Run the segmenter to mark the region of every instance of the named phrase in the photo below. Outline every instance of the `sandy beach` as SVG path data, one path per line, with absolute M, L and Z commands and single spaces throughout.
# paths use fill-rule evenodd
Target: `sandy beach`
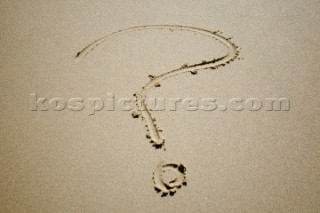
M 257 1 L 123 1 L 17 1 L 1 0 L 0 5 L 0 69 L 1 73 L 0 146 L 0 212 L 163 212 L 320 212 L 320 130 L 319 65 L 320 2 L 315 0 L 282 2 L 261 0 Z

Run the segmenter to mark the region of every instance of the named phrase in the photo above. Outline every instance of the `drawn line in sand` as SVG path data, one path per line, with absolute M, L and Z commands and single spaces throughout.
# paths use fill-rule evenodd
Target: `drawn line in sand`
M 170 196 L 174 195 L 177 189 L 184 185 L 187 185 L 186 178 L 186 170 L 185 166 L 181 163 L 166 163 L 163 161 L 158 164 L 153 173 L 153 179 L 155 186 L 155 190 L 158 192 L 162 192 L 162 196 L 165 196 L 169 194 L 172 195 Z
M 173 31 L 177 30 L 193 32 L 208 36 L 221 43 L 226 47 L 228 51 L 226 55 L 218 58 L 213 58 L 210 60 L 190 65 L 185 64 L 178 68 L 162 74 L 158 76 L 149 75 L 150 80 L 142 89 L 139 93 L 135 93 L 134 95 L 136 99 L 136 110 L 132 112 L 132 118 L 138 118 L 140 117 L 146 122 L 147 132 L 146 136 L 156 149 L 164 148 L 165 140 L 162 134 L 162 130 L 156 124 L 156 120 L 148 109 L 145 101 L 147 94 L 151 88 L 157 87 L 161 86 L 161 81 L 180 74 L 189 72 L 193 75 L 197 74 L 199 70 L 210 69 L 216 69 L 221 66 L 228 64 L 238 58 L 239 54 L 239 48 L 234 43 L 229 40 L 232 38 L 227 38 L 221 35 L 221 31 L 211 31 L 199 28 L 193 27 L 174 25 L 150 25 L 146 26 L 138 26 L 114 32 L 95 41 L 76 54 L 76 59 L 79 59 L 88 54 L 105 41 L 113 37 L 136 31 L 145 30 L 168 30 Z M 163 193 L 161 195 L 174 194 L 177 188 L 179 188 L 186 183 L 186 169 L 182 164 L 172 163 L 166 164 L 162 162 L 156 168 L 154 172 L 154 178 L 153 176 L 156 191 Z M 181 173 L 177 173 L 177 178 L 172 183 L 171 181 L 167 182 L 162 177 L 164 171 L 169 170 L 176 169 Z

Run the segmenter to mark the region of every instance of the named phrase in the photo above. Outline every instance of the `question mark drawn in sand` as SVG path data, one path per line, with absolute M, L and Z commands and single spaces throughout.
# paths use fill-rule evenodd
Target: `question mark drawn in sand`
M 156 149 L 164 148 L 165 140 L 160 129 L 155 122 L 155 118 L 153 118 L 151 113 L 148 109 L 145 101 L 148 91 L 152 88 L 159 87 L 161 81 L 180 74 L 189 72 L 194 75 L 200 70 L 209 69 L 216 69 L 221 66 L 224 66 L 238 58 L 239 54 L 239 49 L 235 44 L 230 41 L 230 38 L 226 38 L 220 34 L 220 31 L 211 31 L 199 28 L 193 27 L 174 25 L 148 25 L 146 26 L 137 26 L 114 32 L 99 39 L 90 44 L 76 54 L 76 59 L 79 59 L 88 54 L 105 41 L 113 37 L 136 31 L 147 30 L 168 30 L 173 31 L 177 30 L 193 32 L 208 36 L 221 43 L 228 49 L 228 53 L 224 56 L 207 61 L 190 65 L 186 64 L 177 69 L 175 69 L 157 76 L 149 75 L 150 80 L 142 89 L 139 93 L 134 94 L 136 103 L 136 110 L 132 112 L 133 118 L 138 118 L 140 117 L 145 121 L 147 129 L 147 137 Z M 153 173 L 154 188 L 157 192 L 162 193 L 162 196 L 171 195 L 175 194 L 176 190 L 187 184 L 186 179 L 186 168 L 182 163 L 176 162 L 169 162 L 161 161 L 156 167 Z M 176 178 L 166 178 L 166 174 L 174 172 Z

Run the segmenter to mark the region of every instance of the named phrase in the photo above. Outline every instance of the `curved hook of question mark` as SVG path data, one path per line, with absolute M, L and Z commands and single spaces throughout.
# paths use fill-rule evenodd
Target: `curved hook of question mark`
M 150 76 L 150 81 L 144 86 L 140 92 L 135 94 L 137 110 L 131 114 L 135 118 L 142 117 L 142 120 L 145 120 L 148 133 L 147 132 L 147 137 L 156 149 L 160 149 L 164 147 L 165 140 L 160 132 L 162 132 L 156 124 L 154 119 L 149 111 L 145 102 L 146 95 L 151 88 L 160 86 L 160 82 L 168 78 L 184 73 L 191 72 L 191 74 L 197 74 L 197 70 L 210 69 L 215 69 L 221 66 L 224 66 L 238 58 L 239 54 L 239 50 L 237 46 L 229 40 L 231 38 L 226 38 L 221 35 L 219 31 L 211 31 L 199 28 L 193 27 L 174 25 L 147 25 L 145 26 L 137 26 L 114 32 L 99 39 L 93 42 L 77 53 L 76 58 L 77 60 L 88 54 L 105 41 L 113 37 L 131 32 L 143 30 L 163 29 L 172 31 L 175 30 L 179 30 L 193 32 L 208 36 L 216 40 L 226 46 L 228 50 L 227 54 L 221 57 L 195 64 L 189 65 L 186 64 L 177 69 L 175 69 L 157 76 Z M 166 196 L 168 194 L 173 195 L 177 189 L 186 184 L 186 168 L 181 162 L 167 163 L 162 160 L 153 172 L 153 179 L 155 186 L 155 190 L 158 192 L 162 192 L 162 196 Z M 175 171 L 177 177 L 173 180 L 166 180 L 162 175 L 169 170 Z

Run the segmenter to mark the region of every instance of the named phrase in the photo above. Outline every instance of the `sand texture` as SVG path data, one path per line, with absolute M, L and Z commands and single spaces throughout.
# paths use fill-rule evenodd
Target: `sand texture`
M 75 212 L 209 212 L 320 212 L 320 82 L 320 51 L 320 2 L 315 0 L 305 1 L 267 1 L 263 0 L 191 1 L 100 1 L 33 1 L 0 0 L 0 85 L 1 89 L 0 128 L 0 213 Z M 159 105 L 152 103 L 155 98 Z

